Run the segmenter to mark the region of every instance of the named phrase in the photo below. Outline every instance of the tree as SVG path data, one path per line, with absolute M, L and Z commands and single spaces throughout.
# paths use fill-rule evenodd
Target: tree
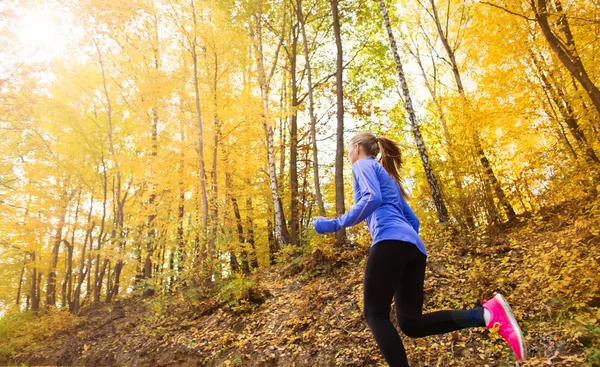
M 269 85 L 273 74 L 273 70 L 269 76 L 266 75 L 264 57 L 262 35 L 262 10 L 260 7 L 258 12 L 253 15 L 253 24 L 250 28 L 250 37 L 253 39 L 258 76 L 262 99 L 263 117 L 263 124 L 265 131 L 268 156 L 268 163 L 269 177 L 274 209 L 276 239 L 280 248 L 290 243 L 290 239 L 286 224 L 280 197 L 275 167 L 273 132 L 272 125 L 270 121 L 269 104 Z M 276 57 L 273 65 L 276 65 L 277 59 Z
M 397 45 L 393 33 L 386 5 L 384 0 L 380 0 L 379 2 L 390 44 L 403 94 L 405 106 L 408 116 L 411 129 L 419 151 L 420 156 L 427 178 L 438 216 L 440 223 L 445 223 L 449 220 L 448 212 L 443 200 L 440 188 L 431 166 L 428 153 L 418 125 L 416 115 L 414 110 L 410 93 L 398 51 Z
M 336 143 L 335 166 L 335 202 L 336 214 L 340 215 L 345 212 L 344 191 L 343 167 L 344 157 L 344 103 L 343 80 L 343 72 L 344 68 L 343 61 L 343 52 L 341 34 L 341 29 L 339 17 L 338 0 L 330 0 L 337 53 L 336 62 L 336 92 L 337 114 Z M 343 228 L 336 232 L 336 241 L 339 246 L 346 242 L 346 232 Z

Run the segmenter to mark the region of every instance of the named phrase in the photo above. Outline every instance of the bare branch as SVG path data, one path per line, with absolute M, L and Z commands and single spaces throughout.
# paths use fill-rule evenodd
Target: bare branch
M 537 21 L 533 18 L 527 17 L 526 15 L 515 12 L 508 9 L 499 5 L 495 4 L 486 1 L 482 1 L 479 3 L 484 4 L 500 9 L 510 14 L 518 16 L 526 20 L 531 21 Z

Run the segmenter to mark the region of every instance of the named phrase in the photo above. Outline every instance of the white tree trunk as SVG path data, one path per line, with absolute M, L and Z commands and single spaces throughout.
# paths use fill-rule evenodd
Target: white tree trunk
M 257 63 L 259 81 L 263 105 L 263 124 L 267 140 L 268 166 L 270 185 L 273 198 L 273 202 L 275 218 L 275 236 L 280 248 L 289 243 L 289 236 L 285 222 L 283 210 L 278 190 L 278 184 L 276 174 L 274 146 L 273 129 L 270 122 L 269 109 L 269 89 L 266 77 L 262 44 L 262 33 L 261 20 L 259 15 L 255 15 L 256 27 L 256 35 L 250 26 L 251 35 L 255 42 L 255 51 Z
M 396 42 L 392 30 L 386 6 L 384 0 L 380 0 L 381 9 L 389 39 L 399 78 L 405 102 L 405 106 L 409 119 L 410 124 L 420 155 L 427 179 L 437 212 L 439 221 L 445 224 L 448 220 L 448 212 L 443 200 L 439 186 L 429 161 L 428 153 L 425 146 L 417 121 L 413 106 L 411 97 L 399 55 Z

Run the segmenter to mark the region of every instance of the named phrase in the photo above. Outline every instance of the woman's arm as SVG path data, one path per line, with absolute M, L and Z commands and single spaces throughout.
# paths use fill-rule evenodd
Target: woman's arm
M 361 160 L 357 160 L 352 168 L 354 177 L 358 180 L 358 189 L 361 194 L 361 199 L 346 213 L 338 218 L 333 219 L 317 218 L 314 225 L 317 232 L 322 234 L 329 232 L 335 232 L 341 228 L 355 225 L 365 219 L 375 211 L 381 204 L 382 200 L 379 181 L 372 165 L 368 164 Z

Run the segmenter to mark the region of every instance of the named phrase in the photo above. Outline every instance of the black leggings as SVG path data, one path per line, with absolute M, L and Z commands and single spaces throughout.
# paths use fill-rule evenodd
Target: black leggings
M 390 309 L 393 297 L 395 302 L 397 322 L 404 334 L 413 338 L 445 333 L 466 328 L 484 326 L 483 308 L 477 308 L 470 310 L 439 311 L 426 314 L 422 314 L 423 299 L 423 288 L 426 260 L 426 256 L 413 244 L 400 241 L 390 240 L 377 243 L 371 247 L 366 267 L 364 281 L 364 314 L 368 324 L 385 359 L 390 366 L 409 366 L 400 336 L 390 320 Z

